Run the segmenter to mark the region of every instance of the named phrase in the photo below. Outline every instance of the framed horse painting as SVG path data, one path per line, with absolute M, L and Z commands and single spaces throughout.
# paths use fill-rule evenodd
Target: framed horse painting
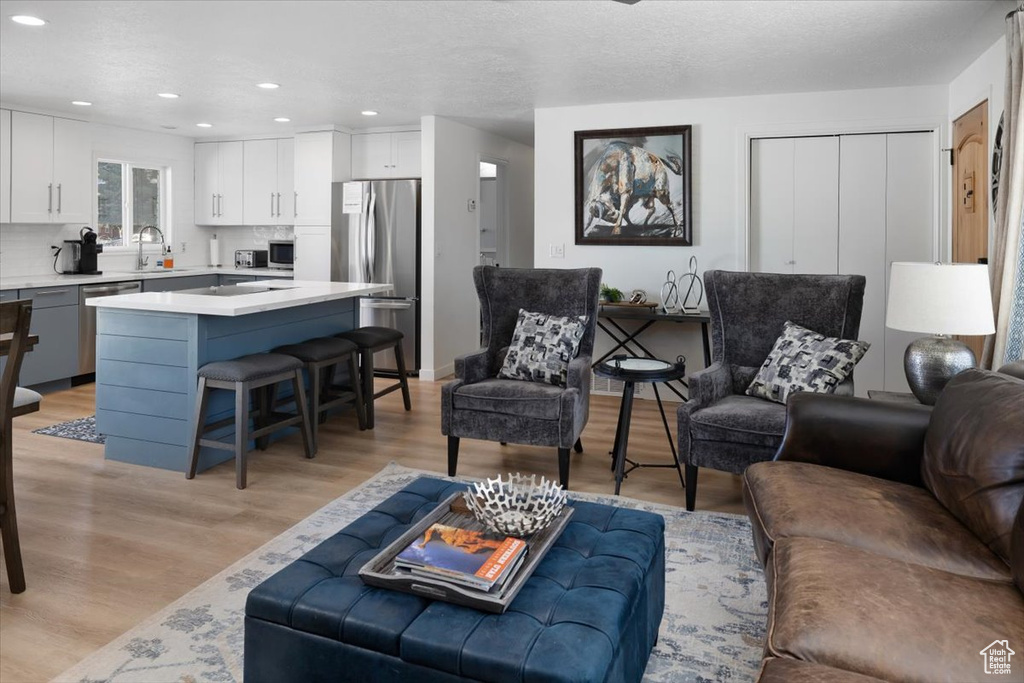
M 661 127 L 575 131 L 575 161 L 576 245 L 628 245 L 693 246 L 691 140 L 691 125 Z

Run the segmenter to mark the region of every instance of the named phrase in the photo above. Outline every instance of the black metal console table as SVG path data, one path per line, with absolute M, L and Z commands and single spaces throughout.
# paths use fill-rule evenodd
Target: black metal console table
M 597 324 L 615 343 L 612 349 L 596 360 L 593 365 L 595 369 L 621 349 L 631 356 L 638 358 L 655 358 L 654 354 L 642 344 L 638 337 L 645 331 L 655 324 L 661 322 L 701 324 L 704 367 L 711 366 L 711 354 L 709 334 L 710 315 L 704 311 L 697 313 L 664 313 L 659 310 L 646 307 L 634 307 L 602 305 L 599 311 Z M 642 323 L 636 330 L 629 332 L 620 325 L 620 321 L 641 321 Z M 665 386 L 683 400 L 688 400 L 678 389 L 670 384 Z M 686 386 L 682 375 L 676 380 Z M 634 350 L 633 346 L 640 351 Z
M 619 495 L 622 479 L 632 470 L 640 467 L 663 468 L 676 468 L 681 484 L 685 490 L 685 483 L 673 437 L 656 383 L 665 383 L 681 379 L 686 373 L 685 362 L 681 360 L 675 364 L 653 358 L 633 358 L 626 356 L 619 356 L 598 364 L 593 370 L 600 376 L 622 381 L 624 386 L 612 455 L 612 469 L 615 473 L 615 495 Z M 635 385 L 636 382 L 650 382 L 654 390 L 659 410 L 673 458 L 673 464 L 654 464 L 640 463 L 627 458 L 627 449 Z M 626 469 L 627 462 L 631 467 Z

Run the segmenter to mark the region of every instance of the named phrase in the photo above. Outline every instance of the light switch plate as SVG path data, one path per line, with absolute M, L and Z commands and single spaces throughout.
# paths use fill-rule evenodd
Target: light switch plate
M 549 245 L 549 258 L 557 258 L 561 259 L 565 257 L 565 247 L 564 243 L 553 243 Z

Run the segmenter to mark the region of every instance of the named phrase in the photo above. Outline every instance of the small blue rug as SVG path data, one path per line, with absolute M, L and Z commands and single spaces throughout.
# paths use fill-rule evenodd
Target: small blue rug
M 105 436 L 96 433 L 95 415 L 64 422 L 35 430 L 32 433 L 47 435 L 98 444 L 105 444 Z

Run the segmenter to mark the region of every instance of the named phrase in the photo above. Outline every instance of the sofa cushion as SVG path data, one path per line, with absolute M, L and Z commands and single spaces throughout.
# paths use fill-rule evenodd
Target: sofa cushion
M 781 443 L 785 427 L 786 411 L 784 405 L 749 396 L 732 395 L 691 414 L 691 432 L 692 438 L 709 441 L 729 442 L 772 447 L 778 447 Z
M 746 389 L 745 394 L 785 404 L 790 395 L 797 392 L 834 393 L 836 389 L 853 371 L 855 366 L 868 350 L 870 344 L 866 342 L 829 337 L 786 320 L 782 331 L 756 376 Z
M 566 386 L 568 363 L 577 356 L 586 328 L 587 316 L 560 316 L 527 311 L 521 308 L 509 347 L 498 375 L 502 378 L 539 382 L 562 386 Z
M 1007 562 L 1010 556 L 1010 534 L 1014 519 L 1024 499 L 1024 381 L 1003 374 L 969 369 L 948 382 L 935 405 L 926 435 L 922 465 L 922 479 L 937 499 Z
M 553 385 L 540 383 L 506 379 L 488 379 L 483 381 L 464 385 L 456 390 L 453 396 L 453 406 L 457 409 L 496 413 L 537 419 L 558 420 L 560 416 L 561 400 L 564 389 Z
M 839 542 L 887 557 L 973 577 L 1006 581 L 1010 579 L 1009 567 L 968 529 L 955 518 L 924 488 L 806 462 L 759 462 L 750 466 L 743 474 L 744 497 L 752 524 L 756 547 L 764 563 L 775 542 L 787 537 L 808 537 Z
M 1012 583 L 980 580 L 888 558 L 830 541 L 807 538 L 787 538 L 777 541 L 767 571 L 770 586 L 766 654 L 813 662 L 886 680 L 927 683 L 971 681 L 983 678 L 980 651 L 995 640 L 1009 640 L 1010 644 L 1024 643 L 1024 597 Z
M 882 683 L 879 679 L 818 664 L 791 659 L 769 657 L 763 661 L 757 683 Z

